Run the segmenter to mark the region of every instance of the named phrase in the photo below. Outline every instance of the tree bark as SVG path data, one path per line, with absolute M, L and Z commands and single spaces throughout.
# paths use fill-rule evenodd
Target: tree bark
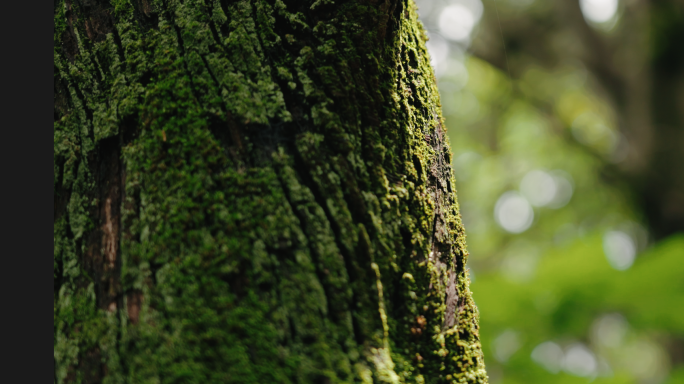
M 55 198 L 54 225 L 55 258 L 54 345 L 55 383 L 293 383 L 374 382 L 487 383 L 478 333 L 478 313 L 471 296 L 465 263 L 467 255 L 438 95 L 413 1 L 149 0 L 59 0 L 55 2 L 55 100 L 54 128 Z

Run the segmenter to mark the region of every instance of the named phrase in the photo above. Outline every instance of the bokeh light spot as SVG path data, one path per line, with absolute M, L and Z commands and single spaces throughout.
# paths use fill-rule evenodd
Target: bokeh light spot
M 472 11 L 466 6 L 460 4 L 456 4 L 445 7 L 440 14 L 438 23 L 440 31 L 446 38 L 456 41 L 463 41 L 468 38 L 477 21 Z
M 570 346 L 567 350 L 563 359 L 562 366 L 565 371 L 573 375 L 583 377 L 589 377 L 595 375 L 598 367 L 598 363 L 595 356 L 587 347 L 582 344 L 577 343 Z
M 668 359 L 666 353 L 661 346 L 648 339 L 642 339 L 630 344 L 630 345 L 624 349 L 625 359 L 623 363 L 640 382 L 649 383 L 657 383 L 662 382 L 665 377 L 667 370 L 667 363 Z
M 614 348 L 621 345 L 628 330 L 628 324 L 624 316 L 618 313 L 613 313 L 602 316 L 595 321 L 592 327 L 593 335 L 598 344 L 605 346 Z
M 527 173 L 522 179 L 520 187 L 521 192 L 530 203 L 534 206 L 540 207 L 546 205 L 552 201 L 556 195 L 558 188 L 553 176 L 541 170 L 534 170 Z
M 518 333 L 512 330 L 508 329 L 502 333 L 495 339 L 493 343 L 494 355 L 497 361 L 504 363 L 522 346 L 519 339 Z
M 586 19 L 592 22 L 601 23 L 609 21 L 616 13 L 618 4 L 618 0 L 580 0 L 580 6 L 583 14 Z
M 534 213 L 530 204 L 523 196 L 514 191 L 508 191 L 501 195 L 495 206 L 494 213 L 496 222 L 506 231 L 512 233 L 522 233 L 530 227 L 534 218 Z
M 444 39 L 438 35 L 431 36 L 426 45 L 430 58 L 430 62 L 434 69 L 438 76 L 445 68 L 446 60 L 449 55 L 449 43 Z
M 531 356 L 532 360 L 550 372 L 555 374 L 560 371 L 564 355 L 560 346 L 552 341 L 548 341 L 538 345 L 532 352 Z
M 631 236 L 621 231 L 607 231 L 603 238 L 603 248 L 606 257 L 612 267 L 618 270 L 625 270 L 632 266 L 636 256 L 636 245 Z
M 553 209 L 558 209 L 563 207 L 569 202 L 572 197 L 573 193 L 573 185 L 572 178 L 567 172 L 560 170 L 555 170 L 550 172 L 551 175 L 554 179 L 556 186 L 556 191 L 555 195 L 551 201 L 545 206 Z

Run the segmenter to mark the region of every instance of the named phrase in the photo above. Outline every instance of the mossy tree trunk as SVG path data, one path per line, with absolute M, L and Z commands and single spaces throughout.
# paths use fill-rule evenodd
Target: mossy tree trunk
M 425 47 L 425 38 L 411 0 L 362 1 L 202 0 L 59 0 L 55 2 L 55 78 L 54 347 L 56 383 L 297 383 L 370 382 L 483 383 L 487 382 L 478 334 L 478 319 L 464 265 L 467 256 L 437 90 Z

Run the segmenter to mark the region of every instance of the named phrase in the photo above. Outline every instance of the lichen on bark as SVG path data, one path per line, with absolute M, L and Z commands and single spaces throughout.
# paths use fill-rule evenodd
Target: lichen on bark
M 465 234 L 458 211 L 451 162 L 435 81 L 425 46 L 425 38 L 412 1 L 152 0 L 57 0 L 55 10 L 55 318 L 55 382 L 143 383 L 174 382 L 295 383 L 370 382 L 407 383 L 487 383 L 478 334 L 478 314 L 467 285 Z

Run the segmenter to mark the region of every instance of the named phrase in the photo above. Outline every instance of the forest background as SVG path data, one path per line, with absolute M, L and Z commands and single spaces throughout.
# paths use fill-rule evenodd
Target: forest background
M 458 195 L 467 235 L 472 293 L 481 313 L 481 335 L 490 383 L 684 383 L 684 187 L 684 75 L 684 1 L 603 0 L 561 1 L 517 0 L 418 0 L 419 15 L 430 37 L 428 47 L 436 74 L 454 158 Z

